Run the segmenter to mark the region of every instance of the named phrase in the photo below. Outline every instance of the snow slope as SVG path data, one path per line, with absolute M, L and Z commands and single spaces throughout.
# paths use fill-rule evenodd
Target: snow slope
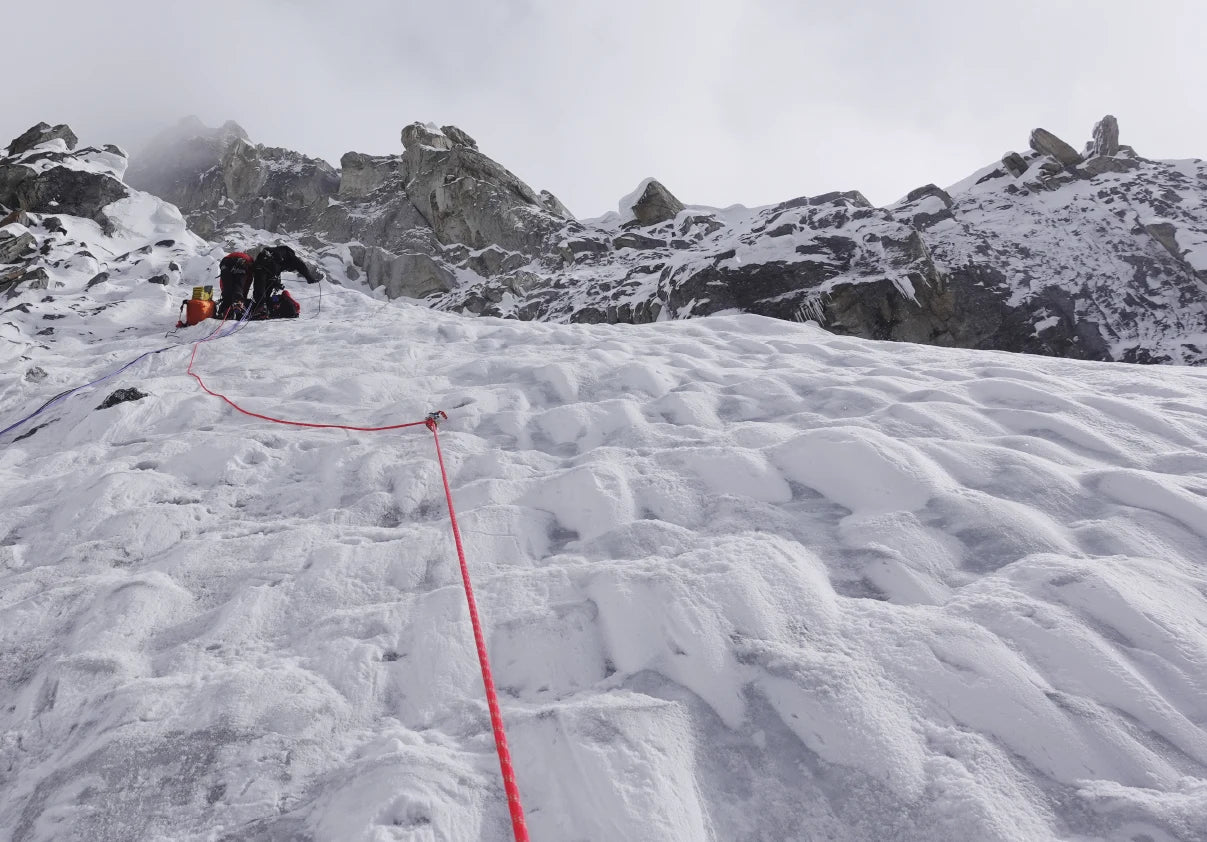
M 209 384 L 252 409 L 312 421 L 382 425 L 447 410 L 444 444 L 533 840 L 1205 840 L 1207 825 L 1207 372 L 942 349 L 836 337 L 811 326 L 744 315 L 636 326 L 538 324 L 454 316 L 326 285 L 321 314 L 308 299 L 300 322 L 258 323 L 199 349 L 198 369 Z M 144 359 L 103 388 L 71 397 L 0 443 L 0 840 L 507 840 L 506 810 L 429 432 L 363 434 L 279 427 L 236 414 L 185 376 L 188 345 Z M 30 315 L 12 311 L 0 366 L 5 426 L 55 394 L 165 343 L 145 322 L 130 326 L 113 307 L 31 342 Z M 139 387 L 150 397 L 97 410 L 116 387 Z M 149 315 L 155 307 L 144 284 L 134 299 Z

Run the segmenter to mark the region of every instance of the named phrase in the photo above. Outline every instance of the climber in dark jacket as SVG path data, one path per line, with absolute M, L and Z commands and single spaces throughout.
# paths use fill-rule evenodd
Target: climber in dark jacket
M 318 283 L 319 279 L 288 245 L 264 247 L 254 259 L 240 251 L 226 256 L 220 264 L 222 299 L 218 306 L 219 318 L 233 315 L 230 308 L 252 306 L 252 319 L 279 318 L 296 318 L 299 312 L 299 306 L 284 288 L 281 278 L 282 272 L 294 271 L 312 284 Z
M 282 272 L 293 271 L 300 275 L 310 284 L 318 283 L 318 279 L 289 246 L 283 245 L 263 248 L 253 262 L 253 301 L 258 304 L 266 301 L 275 291 L 284 289 L 280 277 Z

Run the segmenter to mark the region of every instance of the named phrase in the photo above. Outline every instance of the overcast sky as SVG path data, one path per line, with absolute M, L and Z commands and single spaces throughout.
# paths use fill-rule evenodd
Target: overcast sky
M 858 189 L 882 205 L 925 183 L 951 184 L 1009 150 L 1025 148 L 1030 128 L 1044 126 L 1080 149 L 1098 118 L 1111 112 L 1120 119 L 1121 139 L 1149 158 L 1207 157 L 1207 1 L 931 0 L 611 0 L 602 3 L 571 0 L 210 0 L 189 4 L 151 0 L 67 0 L 6 14 L 5 77 L 0 145 L 39 120 L 69 123 L 85 143 L 116 142 L 134 151 L 155 130 L 193 113 L 212 126 L 233 118 L 258 142 L 297 149 L 336 164 L 346 150 L 379 154 L 400 152 L 399 129 L 413 121 L 455 124 L 477 139 L 480 149 L 538 189 L 550 189 L 582 218 L 607 212 L 645 176 L 655 176 L 686 203 L 759 205 L 839 189 Z

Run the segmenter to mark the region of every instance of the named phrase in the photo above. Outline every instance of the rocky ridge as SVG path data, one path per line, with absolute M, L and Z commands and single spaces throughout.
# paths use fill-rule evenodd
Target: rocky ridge
M 115 146 L 77 148 L 77 137 L 65 126 L 52 126 L 42 123 L 12 141 L 0 155 L 0 293 L 5 299 L 0 312 L 0 332 L 18 345 L 89 339 L 94 319 L 116 318 L 134 329 L 169 327 L 187 287 L 211 282 L 223 249 L 191 232 L 178 208 L 152 195 L 131 188 L 122 181 L 127 165 L 127 153 Z
M 337 168 L 293 151 L 255 145 L 234 122 L 212 130 L 192 118 L 164 133 L 124 172 L 125 154 L 113 147 L 77 155 L 69 128 L 40 126 L 13 142 L 0 164 L 0 204 L 36 215 L 63 207 L 104 227 L 106 200 L 145 190 L 179 206 L 192 230 L 210 240 L 215 251 L 273 240 L 290 241 L 340 283 L 361 283 L 444 310 L 523 319 L 636 323 L 738 310 L 787 319 L 814 320 L 833 332 L 872 338 L 1133 362 L 1204 363 L 1207 353 L 1207 169 L 1201 161 L 1162 162 L 1145 159 L 1120 142 L 1118 122 L 1109 116 L 1098 123 L 1082 152 L 1040 128 L 1031 133 L 1030 145 L 946 189 L 926 184 L 890 206 L 874 208 L 857 190 L 799 198 L 768 207 L 719 209 L 686 205 L 652 178 L 623 199 L 618 213 L 577 221 L 554 195 L 533 189 L 480 151 L 472 137 L 456 127 L 412 124 L 402 130 L 400 154 L 347 153 Z M 0 259 L 30 273 L 28 230 L 0 233 Z

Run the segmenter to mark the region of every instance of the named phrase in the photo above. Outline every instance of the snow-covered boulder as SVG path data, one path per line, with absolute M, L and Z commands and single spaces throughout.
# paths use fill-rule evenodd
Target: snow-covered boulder
M 126 168 L 126 154 L 116 146 L 75 150 L 77 138 L 66 125 L 52 127 L 40 122 L 12 142 L 7 153 L 0 160 L 0 204 L 30 212 L 70 214 L 102 221 L 101 210 L 110 203 L 128 195 L 128 191 L 121 179 Z
M 1001 162 L 1009 174 L 1016 178 L 1022 175 L 1026 172 L 1028 165 L 1024 158 L 1019 153 L 1011 151 L 1006 154 L 1002 157 Z
M 63 124 L 52 126 L 44 122 L 40 122 L 10 142 L 7 149 L 7 156 L 14 156 L 19 155 L 33 148 L 57 139 L 62 140 L 68 150 L 74 150 L 78 142 L 78 138 L 67 125 Z

